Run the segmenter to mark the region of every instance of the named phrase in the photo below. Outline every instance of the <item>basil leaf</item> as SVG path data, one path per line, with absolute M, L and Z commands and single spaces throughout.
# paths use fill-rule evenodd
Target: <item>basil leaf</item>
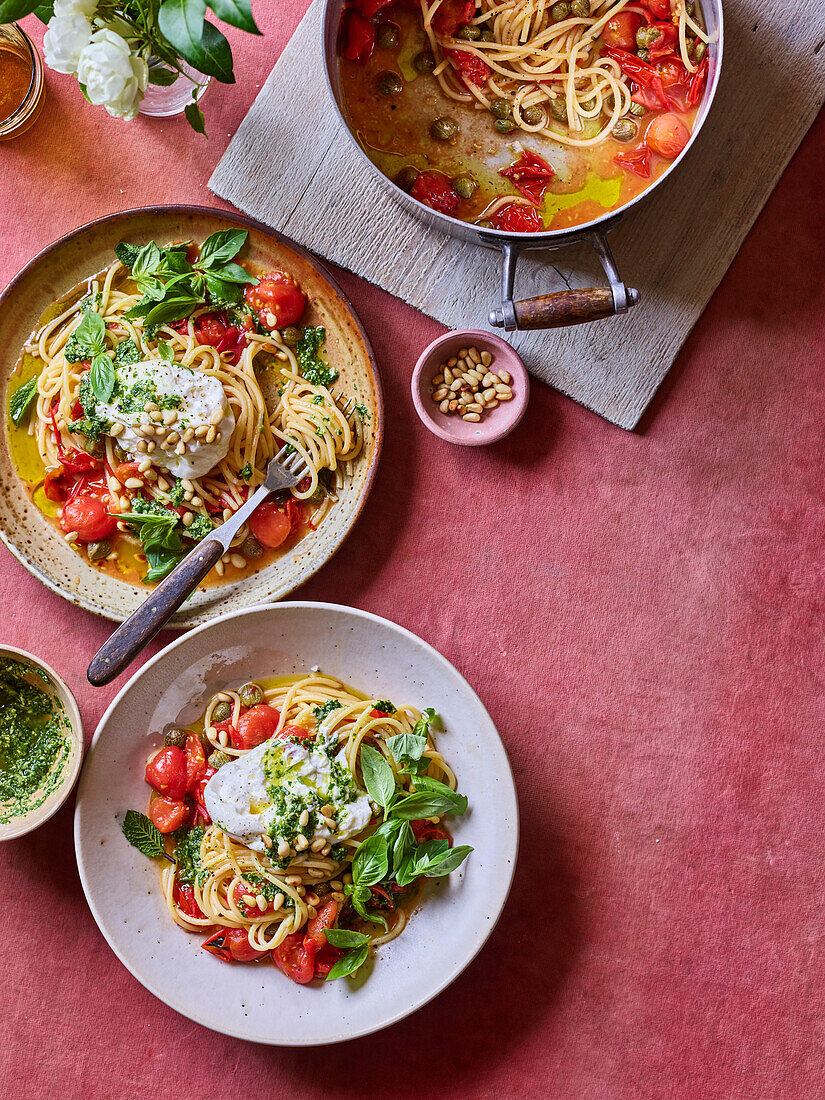
M 343 949 L 348 949 L 360 946 L 369 942 L 369 937 L 363 933 L 337 928 L 325 929 L 325 935 L 328 942 L 334 946 Z
M 379 835 L 372 835 L 359 846 L 351 866 L 353 881 L 358 887 L 367 887 L 381 881 L 388 871 L 388 847 L 386 839 Z
M 416 867 L 415 848 L 408 852 L 400 863 L 396 864 L 395 871 L 396 882 L 400 886 L 404 887 L 408 885 L 418 877 L 418 872 Z
M 458 867 L 474 849 L 470 846 L 464 845 L 455 847 L 449 850 L 439 862 L 433 862 L 426 868 L 421 868 L 421 873 L 430 878 L 440 877 L 450 873 Z M 437 841 L 433 843 L 447 843 L 441 841 Z
M 92 355 L 102 352 L 105 347 L 105 323 L 101 315 L 95 311 L 90 309 L 84 314 L 83 318 L 73 334 L 76 344 L 84 348 Z
M 415 820 L 447 814 L 460 814 L 465 812 L 467 808 L 467 798 L 456 793 L 445 787 L 447 794 L 427 790 L 418 792 L 400 800 L 393 805 L 391 812 L 393 816 L 407 820 Z
M 160 547 L 156 548 L 144 547 L 149 568 L 142 579 L 143 583 L 150 583 L 161 580 L 167 576 L 181 560 L 184 555 Z
M 368 745 L 364 745 L 361 750 L 360 757 L 363 777 L 367 792 L 372 800 L 380 804 L 386 813 L 395 793 L 396 785 L 392 768 L 380 752 Z
M 225 264 L 234 258 L 246 242 L 249 231 L 240 229 L 231 229 L 214 232 L 201 245 L 198 267 L 210 267 Z
M 137 279 L 157 272 L 159 266 L 161 261 L 161 252 L 159 247 L 154 241 L 150 241 L 148 244 L 139 249 L 134 259 L 132 266 L 132 270 L 133 276 Z
M 167 341 L 158 341 L 157 347 L 160 358 L 167 361 L 174 362 L 175 357 L 173 348 Z
M 191 313 L 197 306 L 202 304 L 202 299 L 186 294 L 165 299 L 151 307 L 146 315 L 146 323 L 151 324 L 162 324 L 167 322 L 181 319 Z
M 437 721 L 438 716 L 433 708 L 426 708 L 421 717 L 415 725 L 413 729 L 413 735 L 420 736 L 426 736 L 429 730 L 429 726 Z
M 252 13 L 249 0 L 209 0 L 209 6 L 217 17 L 230 25 L 253 34 L 261 34 L 256 25 Z
M 26 414 L 37 394 L 37 377 L 34 377 L 19 387 L 11 397 L 9 410 L 11 419 L 15 426 L 20 426 L 24 419 Z
M 388 748 L 394 759 L 399 765 L 403 763 L 420 760 L 427 745 L 427 737 L 423 735 L 409 734 L 404 733 L 389 738 L 386 742 Z
M 191 128 L 197 133 L 207 136 L 205 124 L 205 116 L 197 101 L 193 101 L 184 107 L 184 115 Z
M 247 270 L 240 265 L 233 263 L 227 263 L 213 269 L 213 274 L 219 276 L 223 281 L 246 284 L 253 284 L 258 282 L 258 279 L 250 274 Z
M 208 291 L 211 303 L 219 307 L 228 307 L 236 305 L 241 300 L 242 286 L 236 282 L 224 280 L 219 276 L 207 270 L 203 275 L 203 280 Z
M 97 401 L 104 403 L 108 402 L 114 392 L 116 377 L 114 363 L 106 352 L 98 352 L 93 358 L 89 374 L 89 380 Z
M 363 965 L 367 958 L 369 953 L 369 944 L 364 944 L 348 953 L 335 963 L 327 975 L 326 980 L 331 981 L 346 976 L 355 972 Z
M 415 849 L 415 837 L 411 826 L 408 821 L 398 821 L 400 826 L 393 845 L 392 852 L 392 863 L 396 871 L 404 866 L 410 853 Z
M 145 855 L 154 858 L 164 854 L 164 843 L 163 836 L 151 820 L 145 815 L 133 810 L 127 810 L 122 826 L 123 834 L 129 842 Z
M 53 1 L 49 3 L 39 4 L 34 9 L 33 14 L 42 22 L 46 25 L 53 16 L 54 18 L 54 8 Z
M 212 76 L 224 83 L 234 83 L 231 49 L 225 37 L 211 24 L 205 20 L 206 0 L 165 0 L 158 13 L 158 23 L 162 33 L 173 47 L 177 48 L 183 58 L 201 73 Z

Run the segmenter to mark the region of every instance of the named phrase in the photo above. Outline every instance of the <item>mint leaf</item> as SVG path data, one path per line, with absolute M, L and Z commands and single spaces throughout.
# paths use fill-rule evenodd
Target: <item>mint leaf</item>
M 367 792 L 372 800 L 381 805 L 385 812 L 388 810 L 396 790 L 396 783 L 392 768 L 380 752 L 368 745 L 363 745 L 361 749 L 360 758 L 363 777 Z
M 348 949 L 360 946 L 369 942 L 369 937 L 363 933 L 337 928 L 329 928 L 324 930 L 327 941 L 334 946 L 341 949 Z
M 141 250 L 140 247 L 126 242 L 121 241 L 116 245 L 114 250 L 116 256 L 123 266 L 132 271 L 135 261 Z
M 145 815 L 133 810 L 127 810 L 122 826 L 123 834 L 129 842 L 145 855 L 155 858 L 163 855 L 165 850 L 163 836 L 151 820 Z
M 351 974 L 358 970 L 368 958 L 369 950 L 369 944 L 367 943 L 349 952 L 335 963 L 327 975 L 326 980 L 331 981 Z
M 20 426 L 37 394 L 37 380 L 36 376 L 16 389 L 10 400 L 9 410 L 11 419 L 15 426 Z

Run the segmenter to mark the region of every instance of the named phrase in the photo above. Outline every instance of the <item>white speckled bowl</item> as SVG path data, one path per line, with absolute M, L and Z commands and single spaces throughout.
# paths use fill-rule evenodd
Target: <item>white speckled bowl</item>
M 65 682 L 54 669 L 34 654 L 10 646 L 1 646 L 0 659 L 10 658 L 24 665 L 29 665 L 45 673 L 49 680 L 49 684 L 41 684 L 38 677 L 37 683 L 62 704 L 65 716 L 70 726 L 71 753 L 66 763 L 64 775 L 59 785 L 40 806 L 26 814 L 0 826 L 0 841 L 11 840 L 32 832 L 55 814 L 68 798 L 76 782 L 82 762 L 84 741 L 82 720 L 75 698 Z
M 114 699 L 96 731 L 81 778 L 75 820 L 75 844 L 83 888 L 96 921 L 117 956 L 147 989 L 180 1013 L 212 1029 L 247 1040 L 291 1046 L 330 1044 L 376 1031 L 420 1008 L 452 982 L 479 952 L 503 909 L 513 876 L 518 844 L 518 809 L 511 771 L 500 738 L 485 708 L 463 677 L 433 648 L 403 628 L 366 612 L 329 604 L 290 602 L 231 613 L 186 634 L 149 661 Z M 226 965 L 200 949 L 203 936 L 186 934 L 170 920 L 160 890 L 158 866 L 125 842 L 120 825 L 126 808 L 145 810 L 149 791 L 144 780 L 144 764 L 167 724 L 194 720 L 215 690 L 261 676 L 309 671 L 313 665 L 365 692 L 418 706 L 433 706 L 441 716 L 446 730 L 436 738 L 471 805 L 467 816 L 450 821 L 456 841 L 475 849 L 461 869 L 445 880 L 428 884 L 424 902 L 400 937 L 379 951 L 371 975 L 360 985 L 346 980 L 301 987 L 290 982 L 272 965 Z

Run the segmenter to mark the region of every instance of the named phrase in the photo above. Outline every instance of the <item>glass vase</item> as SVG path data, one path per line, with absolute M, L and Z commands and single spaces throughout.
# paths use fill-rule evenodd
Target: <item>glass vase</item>
M 181 71 L 170 84 L 157 84 L 149 82 L 139 106 L 139 114 L 152 117 L 169 117 L 181 114 L 188 105 L 193 102 L 193 90 L 197 90 L 195 99 L 199 101 L 207 89 L 211 78 L 200 73 L 181 61 L 180 66 Z M 174 75 L 176 71 L 155 58 L 149 60 L 150 72 L 158 70 Z

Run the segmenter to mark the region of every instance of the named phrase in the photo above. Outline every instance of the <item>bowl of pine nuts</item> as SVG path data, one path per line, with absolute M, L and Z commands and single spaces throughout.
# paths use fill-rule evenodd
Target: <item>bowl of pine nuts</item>
M 435 434 L 446 441 L 464 446 L 485 445 L 500 440 L 519 423 L 526 409 L 529 395 L 529 378 L 521 358 L 506 341 L 490 333 L 478 330 L 450 331 L 431 343 L 420 356 L 413 373 L 411 387 L 414 405 L 422 422 Z

